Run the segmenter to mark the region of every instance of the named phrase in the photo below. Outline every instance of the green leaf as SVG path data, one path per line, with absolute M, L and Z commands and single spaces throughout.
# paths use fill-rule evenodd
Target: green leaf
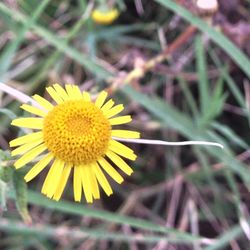
M 0 180 L 4 181 L 6 183 L 10 182 L 12 179 L 13 169 L 10 167 L 1 167 L 0 165 Z
M 0 150 L 0 180 L 4 181 L 6 183 L 10 182 L 12 179 L 13 172 L 13 168 L 8 165 L 8 163 L 11 159 L 11 157 L 9 151 L 6 151 Z
M 9 151 L 4 151 L 0 149 L 0 204 L 1 202 L 0 206 L 1 210 L 6 210 L 6 199 L 8 188 L 8 186 L 12 180 L 13 174 L 13 170 L 10 166 L 9 168 L 8 164 L 7 164 L 11 158 Z
M 15 113 L 10 110 L 11 109 L 0 108 L 0 113 L 1 113 L 8 116 L 11 120 L 15 119 L 16 117 Z
M 0 215 L 2 210 L 3 211 L 6 210 L 6 203 L 7 197 L 6 199 L 7 193 L 7 183 L 6 183 L 0 179 Z
M 16 206 L 19 212 L 25 223 L 30 224 L 31 224 L 32 221 L 28 211 L 27 192 L 27 185 L 25 181 L 24 180 L 23 175 L 22 173 L 18 171 L 14 171 L 13 176 L 13 184 L 15 192 L 15 198 Z

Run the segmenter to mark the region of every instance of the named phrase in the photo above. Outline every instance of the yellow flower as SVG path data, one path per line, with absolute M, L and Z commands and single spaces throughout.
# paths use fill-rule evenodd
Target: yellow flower
M 112 22 L 118 18 L 119 14 L 119 13 L 118 9 L 114 8 L 112 9 L 106 10 L 98 9 L 94 9 L 94 10 L 91 15 L 91 16 L 95 23 L 107 25 L 112 23 Z
M 97 99 L 93 102 L 88 92 L 81 92 L 77 86 L 73 85 L 66 85 L 64 90 L 59 84 L 52 85 L 54 86 L 45 88 L 56 104 L 55 106 L 39 95 L 34 95 L 33 99 L 37 102 L 38 106 L 32 106 L 24 103 L 21 108 L 39 117 L 18 118 L 12 121 L 12 125 L 37 130 L 37 131 L 27 135 L 22 136 L 9 142 L 11 147 L 19 146 L 12 151 L 12 156 L 22 155 L 14 164 L 16 169 L 23 167 L 40 155 L 38 162 L 31 168 L 24 178 L 28 182 L 38 175 L 42 170 L 52 162 L 42 188 L 41 192 L 51 199 L 59 200 L 67 183 L 71 170 L 73 170 L 73 179 L 74 197 L 75 201 L 80 201 L 83 191 L 87 202 L 92 203 L 94 199 L 100 199 L 99 185 L 104 191 L 108 196 L 113 193 L 112 189 L 103 172 L 103 170 L 109 175 L 118 183 L 123 183 L 123 178 L 120 174 L 112 165 L 116 165 L 120 169 L 126 174 L 130 176 L 133 171 L 121 157 L 132 160 L 136 160 L 136 156 L 130 148 L 117 141 L 120 138 L 139 138 L 140 134 L 134 131 L 115 129 L 111 128 L 116 125 L 125 124 L 131 121 L 131 116 L 127 115 L 114 117 L 124 109 L 123 105 L 114 105 L 114 101 L 111 99 L 106 102 L 107 92 L 103 91 L 98 95 Z

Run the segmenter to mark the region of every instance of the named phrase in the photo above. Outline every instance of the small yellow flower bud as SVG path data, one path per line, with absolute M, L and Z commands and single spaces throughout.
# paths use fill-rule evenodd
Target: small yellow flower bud
M 120 13 L 119 13 L 118 9 L 114 8 L 106 10 L 98 9 L 94 9 L 94 10 L 91 15 L 92 18 L 95 23 L 106 25 L 110 24 L 115 21 L 118 17 Z

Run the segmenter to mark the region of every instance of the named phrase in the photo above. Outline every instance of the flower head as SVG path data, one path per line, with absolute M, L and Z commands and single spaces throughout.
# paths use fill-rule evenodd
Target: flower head
M 32 106 L 24 103 L 21 108 L 39 117 L 18 118 L 12 121 L 12 125 L 37 130 L 36 132 L 15 139 L 10 142 L 11 147 L 19 146 L 12 151 L 12 156 L 22 155 L 14 164 L 15 168 L 19 169 L 35 159 L 41 155 L 38 161 L 24 177 L 27 182 L 31 180 L 35 177 L 44 169 L 51 164 L 42 188 L 42 193 L 51 199 L 59 200 L 62 194 L 72 170 L 73 174 L 73 179 L 74 197 L 75 201 L 80 201 L 83 191 L 87 202 L 92 203 L 94 199 L 100 199 L 99 185 L 104 191 L 108 196 L 112 194 L 112 189 L 103 172 L 104 171 L 119 183 L 123 183 L 123 178 L 120 174 L 114 167 L 114 164 L 126 174 L 130 176 L 133 171 L 122 158 L 123 157 L 134 161 L 136 157 L 133 150 L 119 142 L 115 138 L 139 138 L 139 133 L 134 131 L 113 129 L 113 126 L 127 123 L 131 121 L 130 115 L 114 117 L 124 109 L 123 105 L 114 105 L 114 101 L 111 99 L 106 102 L 107 94 L 104 90 L 98 96 L 94 103 L 88 92 L 81 92 L 77 86 L 73 85 L 66 85 L 64 90 L 59 84 L 55 84 L 51 87 L 47 87 L 47 91 L 56 104 L 54 105 L 39 95 L 34 95 L 33 99 L 37 102 L 38 106 Z
M 113 23 L 118 17 L 120 13 L 119 13 L 118 9 L 114 8 L 110 9 L 106 9 L 98 8 L 96 9 L 94 9 L 91 15 L 91 17 L 94 21 L 95 23 L 107 25 Z

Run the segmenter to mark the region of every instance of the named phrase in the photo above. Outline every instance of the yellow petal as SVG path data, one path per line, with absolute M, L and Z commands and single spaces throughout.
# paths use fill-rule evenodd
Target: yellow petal
M 57 93 L 64 101 L 69 99 L 69 97 L 64 89 L 58 84 L 54 84 L 53 86 Z
M 30 143 L 25 144 L 21 146 L 20 146 L 11 152 L 11 155 L 14 156 L 21 154 L 23 154 L 27 152 L 33 148 L 34 148 L 40 144 L 43 143 L 43 138 L 39 138 L 41 139 L 37 139 L 37 140 Z
M 124 138 L 133 139 L 140 138 L 140 133 L 135 131 L 123 130 L 113 130 L 112 129 L 111 134 L 113 137 Z
M 99 108 L 101 108 L 102 107 L 104 103 L 106 98 L 107 98 L 108 93 L 106 91 L 102 91 L 98 96 L 95 102 L 95 105 Z
M 40 105 L 41 106 L 46 110 L 49 111 L 53 109 L 54 107 L 51 103 L 42 97 L 38 95 L 34 95 L 33 98 L 36 102 L 37 101 Z
M 112 140 L 114 139 L 110 140 L 109 144 L 120 149 L 120 150 L 130 153 L 134 153 L 134 151 L 130 148 L 122 143 L 116 140 Z
M 113 152 L 112 151 L 108 151 L 106 154 L 108 158 L 110 158 L 122 171 L 128 175 L 131 175 L 133 172 L 132 168 L 128 166 L 126 162 L 119 156 Z
M 93 172 L 94 172 L 98 182 L 108 196 L 110 196 L 113 192 L 111 187 L 102 171 L 97 163 L 93 163 L 92 166 Z
M 32 167 L 28 173 L 26 174 L 24 178 L 26 182 L 28 182 L 37 176 L 49 163 L 53 158 L 54 156 L 50 153 L 48 154 Z
M 41 118 L 18 118 L 14 120 L 11 123 L 11 125 L 27 128 L 36 129 L 42 129 L 43 127 L 43 120 L 45 119 Z
M 61 177 L 61 178 L 59 182 L 53 198 L 54 200 L 58 201 L 61 197 L 62 194 L 64 190 L 68 179 L 71 171 L 72 165 L 68 164 L 64 167 Z
M 37 132 L 25 135 L 15 139 L 9 142 L 11 148 L 12 147 L 13 147 L 28 143 L 35 141 L 39 139 L 43 138 L 43 135 L 41 131 Z
M 104 115 L 108 118 L 112 117 L 116 115 L 121 112 L 124 108 L 125 107 L 121 104 L 115 106 L 109 110 L 105 112 L 104 111 Z
M 58 104 L 62 103 L 63 101 L 62 99 L 55 90 L 55 89 L 51 87 L 47 87 L 46 89 L 47 91 L 55 102 Z
M 55 158 L 55 160 L 52 164 L 52 165 L 49 170 L 46 177 L 42 187 L 41 193 L 42 193 L 46 195 L 47 195 L 49 189 L 51 184 L 51 179 L 53 175 L 52 175 L 53 173 L 56 160 Z
M 44 111 L 40 110 L 40 109 L 27 104 L 23 104 L 22 106 L 21 104 L 21 108 L 26 111 L 33 114 L 43 117 L 44 117 L 48 114 Z
M 36 157 L 47 149 L 47 146 L 44 144 L 42 144 L 31 150 L 16 161 L 14 165 L 16 169 L 23 167 L 24 165 L 31 161 Z
M 70 100 L 73 100 L 74 98 L 74 96 L 73 85 L 69 84 L 66 84 L 65 86 L 67 94 L 68 94 Z
M 92 194 L 95 200 L 96 199 L 100 199 L 100 193 L 98 184 L 95 173 L 94 172 L 92 168 L 92 165 L 89 170 L 90 172 L 90 181 L 92 190 Z
M 73 91 L 74 99 L 77 99 L 75 100 L 79 99 L 83 99 L 82 94 L 79 88 L 79 87 L 74 85 L 73 87 Z
M 90 94 L 88 92 L 84 91 L 83 90 L 82 95 L 84 100 L 90 102 L 91 100 Z
M 122 151 L 124 151 L 128 153 L 134 153 L 134 151 L 130 148 L 119 142 L 115 140 L 110 140 L 109 144 L 121 150 Z
M 103 158 L 101 158 L 98 162 L 101 166 L 115 181 L 120 184 L 122 183 L 124 179 L 123 178 L 107 161 Z
M 48 184 L 47 189 L 46 195 L 47 193 L 47 197 L 51 198 L 53 197 L 58 186 L 59 182 L 60 181 L 64 166 L 64 162 L 62 160 L 58 159 L 56 159 L 51 167 L 52 168 L 52 172 L 51 170 Z
M 110 124 L 113 125 L 118 125 L 128 123 L 132 120 L 130 115 L 125 115 L 127 116 L 121 116 L 109 119 Z
M 82 166 L 80 167 L 81 171 L 81 177 L 83 189 L 86 200 L 88 203 L 92 203 L 93 201 L 91 185 L 90 179 L 92 177 L 90 176 L 91 174 L 89 170 L 90 167 L 88 166 Z
M 74 178 L 73 183 L 74 193 L 74 197 L 75 201 L 76 201 L 80 202 L 81 200 L 82 190 L 81 173 L 81 167 L 83 166 L 75 166 L 74 169 Z
M 116 141 L 112 140 L 111 140 L 109 144 L 109 150 L 110 150 L 121 156 L 125 157 L 126 158 L 134 161 L 137 157 L 133 152 L 131 149 L 124 145 Z
M 103 105 L 101 109 L 103 112 L 104 113 L 111 109 L 114 104 L 114 101 L 111 99 Z

